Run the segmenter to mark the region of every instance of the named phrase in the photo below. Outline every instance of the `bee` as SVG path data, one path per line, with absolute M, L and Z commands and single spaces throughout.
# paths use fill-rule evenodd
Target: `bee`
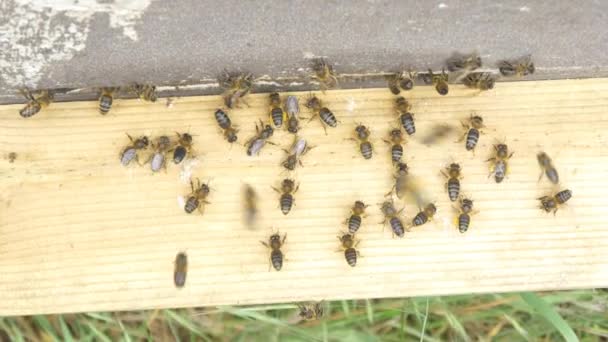
M 322 302 L 312 304 L 311 305 L 307 305 L 299 303 L 297 304 L 299 311 L 299 315 L 301 319 L 308 320 L 317 320 L 323 318 L 324 311 L 322 306 Z
M 413 219 L 412 222 L 412 226 L 418 226 L 422 225 L 431 220 L 436 213 L 437 210 L 435 205 L 432 203 L 430 203 L 426 205 L 424 209 L 419 212 Z
M 547 177 L 553 184 L 559 184 L 559 176 L 557 171 L 553 165 L 550 157 L 544 152 L 537 153 L 537 159 L 539 164 L 541 168 L 541 172 L 539 176 L 539 181 L 545 173 Z
M 245 222 L 249 228 L 254 228 L 254 226 L 258 216 L 258 208 L 257 204 L 258 200 L 258 196 L 254 188 L 247 184 L 244 187 L 244 192 Z
M 157 140 L 157 142 L 152 144 L 154 151 L 153 155 L 149 159 L 151 166 L 151 170 L 154 172 L 158 172 L 162 168 L 166 168 L 165 157 L 166 152 L 170 149 L 171 143 L 169 137 L 165 136 L 160 136 Z
M 501 143 L 494 145 L 495 156 L 485 161 L 491 162 L 492 171 L 490 174 L 490 177 L 493 173 L 495 178 L 496 183 L 501 183 L 504 179 L 508 171 L 508 165 L 507 163 L 514 153 L 514 152 L 509 153 L 507 144 Z
M 231 74 L 224 70 L 224 74 L 218 78 L 220 86 L 225 89 L 224 93 L 222 95 L 226 106 L 231 109 L 237 107 L 238 109 L 240 101 L 247 104 L 243 97 L 249 94 L 253 86 L 254 79 L 252 73 L 235 73 Z
M 263 241 L 260 241 L 262 244 L 271 250 L 270 258 L 270 262 L 275 269 L 275 270 L 280 271 L 283 265 L 284 255 L 280 249 L 284 245 L 286 238 L 286 233 L 282 238 L 278 232 L 270 236 L 268 243 Z
M 493 89 L 495 83 L 495 79 L 492 73 L 486 72 L 474 72 L 467 75 L 463 80 L 463 84 L 469 88 L 478 89 L 483 91 Z
M 474 151 L 479 139 L 480 134 L 480 130 L 485 127 L 483 123 L 483 118 L 480 116 L 471 114 L 470 118 L 468 123 L 462 122 L 461 123 L 465 130 L 465 133 L 460 141 L 464 140 L 466 136 L 465 147 L 467 151 Z
M 218 124 L 223 130 L 224 137 L 229 143 L 233 143 L 237 141 L 237 136 L 238 130 L 232 124 L 228 114 L 221 109 L 217 109 L 215 113 L 215 117 Z
M 397 196 L 400 200 L 404 195 L 408 188 L 409 178 L 409 169 L 407 163 L 400 162 L 395 165 L 396 173 L 394 177 L 395 179 L 395 183 L 392 190 L 387 194 L 387 196 L 391 194 L 394 190 Z
M 411 72 L 399 72 L 394 74 L 386 76 L 389 89 L 394 95 L 398 95 L 402 90 L 407 91 L 413 89 L 414 83 L 415 73 Z
M 469 72 L 479 68 L 482 66 L 482 62 L 481 58 L 477 53 L 465 54 L 454 53 L 451 57 L 447 59 L 446 63 L 449 72 L 456 72 L 460 71 Z
M 401 96 L 400 96 L 395 99 L 395 109 L 400 113 L 405 113 L 410 111 L 412 107 L 408 100 Z
M 359 148 L 362 156 L 366 159 L 371 159 L 373 154 L 373 147 L 371 143 L 368 139 L 369 139 L 370 133 L 369 129 L 365 125 L 360 124 L 355 128 L 356 138 L 352 138 L 350 140 L 359 141 Z
M 429 133 L 421 139 L 421 143 L 428 146 L 438 143 L 448 136 L 454 129 L 452 126 L 445 124 L 436 124 L 431 128 Z
M 270 97 L 270 109 L 271 107 L 270 116 L 271 120 L 276 128 L 280 128 L 283 124 L 286 118 L 286 114 L 281 107 L 281 102 L 279 93 L 274 92 L 269 95 Z
M 445 185 L 448 192 L 449 198 L 452 202 L 456 201 L 458 199 L 460 191 L 461 168 L 458 163 L 451 163 L 446 169 L 446 171 L 441 171 L 444 176 L 449 179 Z
M 127 135 L 131 143 L 131 144 L 124 148 L 120 156 L 121 164 L 126 167 L 133 160 L 138 161 L 138 155 L 137 151 L 142 150 L 147 148 L 149 144 L 149 140 L 146 136 L 142 136 L 134 140 L 128 133 Z
M 185 252 L 181 252 L 177 254 L 174 265 L 175 266 L 174 271 L 174 283 L 177 288 L 181 288 L 184 287 L 186 280 L 188 265 L 187 256 Z
M 332 65 L 322 58 L 317 58 L 312 60 L 312 69 L 314 73 L 314 76 L 319 82 L 321 90 L 323 91 L 334 88 L 338 85 L 338 81 Z
M 413 114 L 409 112 L 411 106 L 405 98 L 401 97 L 397 97 L 395 101 L 395 107 L 397 111 L 400 115 L 399 120 L 404 129 L 408 135 L 413 135 L 416 131 Z
M 535 68 L 534 64 L 531 59 L 531 55 L 528 55 L 521 58 L 513 60 L 505 60 L 501 61 L 498 65 L 500 73 L 504 76 L 514 76 L 521 77 L 529 75 L 535 73 Z
M 204 212 L 204 208 L 206 204 L 211 204 L 206 200 L 210 192 L 210 188 L 208 184 L 201 184 L 197 178 L 197 184 L 196 189 L 191 179 L 190 183 L 191 187 L 191 193 L 189 194 L 184 208 L 185 212 L 189 214 L 193 212 L 198 209 L 201 214 L 205 213 Z
M 540 208 L 547 212 L 547 213 L 553 211 L 554 215 L 557 213 L 558 207 L 566 203 L 572 196 L 572 191 L 567 189 L 558 192 L 552 196 L 543 196 L 537 199 L 541 202 Z
M 290 171 L 294 171 L 297 165 L 303 166 L 302 161 L 301 163 L 300 157 L 306 154 L 309 150 L 313 148 L 308 145 L 305 139 L 299 138 L 296 137 L 290 151 L 286 150 L 285 151 L 289 156 L 282 162 L 282 166 L 286 169 Z
M 342 245 L 344 251 L 344 255 L 347 262 L 351 267 L 355 267 L 357 262 L 357 257 L 360 256 L 359 251 L 356 250 L 356 246 L 359 244 L 360 240 L 355 240 L 354 235 L 346 233 L 341 236 L 337 236 Z
M 444 70 L 442 70 L 441 74 L 434 74 L 432 70 L 428 69 L 428 74 L 423 77 L 425 83 L 433 85 L 438 93 L 438 94 L 443 96 L 448 94 L 449 89 L 448 82 L 448 76 Z
M 178 138 L 177 145 L 173 152 L 173 163 L 177 164 L 181 163 L 187 156 L 191 155 L 192 151 L 192 145 L 193 137 L 189 133 L 185 133 L 181 134 L 176 132 Z
M 273 135 L 274 131 L 271 125 L 265 125 L 260 119 L 260 126 L 259 128 L 256 122 L 256 131 L 257 135 L 250 139 L 248 143 L 247 154 L 249 156 L 258 155 L 261 150 L 265 145 L 268 141 L 267 140 Z
M 285 111 L 288 117 L 287 122 L 287 129 L 289 133 L 295 134 L 299 131 L 300 127 L 298 118 L 299 112 L 299 107 L 298 98 L 294 96 L 287 96 L 285 103 Z
M 39 91 L 34 94 L 30 91 L 26 89 L 21 89 L 20 92 L 26 99 L 28 101 L 25 106 L 19 112 L 20 116 L 24 118 L 28 118 L 35 115 L 45 108 L 49 106 L 53 102 L 54 96 L 52 92 L 48 90 L 43 90 Z
M 397 128 L 393 129 L 389 132 L 389 139 L 384 141 L 389 144 L 392 144 L 391 149 L 391 158 L 393 163 L 397 163 L 401 161 L 403 154 L 403 148 L 402 143 L 404 143 L 405 139 L 402 133 L 401 129 Z
M 151 85 L 147 85 L 135 83 L 131 86 L 130 87 L 131 92 L 132 92 L 139 98 L 145 101 L 151 102 L 155 102 L 157 100 L 156 87 L 157 86 Z
M 296 185 L 293 179 L 284 179 L 281 185 L 281 189 L 273 188 L 276 192 L 281 194 L 279 202 L 281 211 L 285 216 L 289 213 L 293 205 L 295 200 L 293 195 L 297 192 L 300 184 Z
M 361 225 L 362 221 L 362 217 L 365 213 L 365 209 L 368 207 L 361 201 L 356 201 L 351 209 L 352 213 L 350 217 L 346 221 L 348 228 L 349 233 L 354 235 L 359 229 Z
M 107 87 L 105 88 L 101 88 L 99 99 L 99 113 L 102 115 L 106 115 L 110 110 L 112 106 L 113 102 L 113 95 L 116 91 L 119 88 L 111 87 Z
M 323 126 L 327 135 L 326 126 L 334 127 L 333 128 L 337 127 L 338 122 L 336 118 L 332 112 L 327 108 L 322 106 L 322 101 L 313 95 L 306 102 L 305 106 L 310 109 L 315 113 L 309 120 L 310 121 L 317 116 L 319 116 L 324 125 Z
M 457 219 L 457 223 L 460 233 L 464 233 L 468 230 L 470 223 L 471 219 L 471 215 L 474 214 L 473 209 L 473 200 L 466 198 L 460 198 L 460 205 L 459 209 L 460 213 Z
M 382 224 L 384 225 L 389 222 L 394 236 L 395 235 L 401 238 L 404 236 L 405 229 L 402 221 L 399 217 L 403 210 L 403 208 L 397 211 L 392 201 L 385 201 L 381 206 L 381 210 L 385 218 Z

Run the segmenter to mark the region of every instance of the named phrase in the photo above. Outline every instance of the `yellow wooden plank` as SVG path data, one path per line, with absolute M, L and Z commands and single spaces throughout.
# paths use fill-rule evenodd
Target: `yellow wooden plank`
M 396 239 L 378 223 L 382 220 L 378 207 L 392 183 L 388 146 L 382 140 L 390 127 L 397 124 L 389 92 L 385 89 L 340 90 L 319 94 L 342 123 L 326 135 L 317 120 L 306 125 L 301 134 L 317 147 L 302 159 L 305 166 L 292 175 L 301 183 L 294 210 L 285 217 L 278 208 L 278 196 L 272 189 L 285 175 L 279 165 L 285 153 L 277 146 L 267 146 L 258 158 L 246 157 L 243 145 L 229 146 L 221 136 L 212 114 L 221 101 L 217 96 L 179 98 L 170 109 L 161 101 L 153 105 L 135 100 L 117 100 L 109 116 L 98 116 L 95 102 L 56 103 L 38 116 L 25 120 L 18 116 L 19 105 L 0 106 L 0 281 L 0 315 L 281 302 L 324 299 L 388 297 L 505 291 L 602 287 L 608 286 L 608 149 L 608 79 L 499 83 L 494 90 L 482 94 L 453 85 L 449 96 L 439 97 L 431 87 L 418 87 L 406 94 L 413 104 L 419 135 L 438 123 L 458 124 L 474 110 L 484 117 L 487 127 L 475 155 L 466 152 L 462 143 L 446 142 L 428 148 L 411 139 L 404 157 L 440 209 L 434 222 Z M 148 167 L 121 167 L 117 154 L 128 141 L 124 132 L 154 136 L 188 130 L 195 135 L 195 147 L 201 157 L 187 169 L 170 165 L 166 173 L 152 174 Z M 461 235 L 453 225 L 454 215 L 439 170 L 453 158 L 463 166 L 463 190 L 472 196 L 479 211 L 469 232 Z M 575 193 L 567 208 L 552 216 L 539 211 L 535 198 L 552 190 L 546 179 L 537 183 L 539 169 L 534 155 L 543 148 L 555 160 L 563 185 Z M 371 205 L 360 232 L 362 258 L 354 269 L 348 266 L 340 252 L 337 237 L 353 201 L 359 199 Z M 179 200 L 189 191 L 188 172 L 204 181 L 211 180 L 213 191 L 204 216 L 185 214 Z M 514 152 L 509 179 L 499 185 L 488 179 L 487 159 L 496 139 L 505 139 Z M 241 142 L 253 133 L 255 120 L 267 117 L 266 94 L 254 94 L 249 100 L 251 107 L 233 111 L 232 120 L 241 127 Z M 261 198 L 259 230 L 249 230 L 242 224 L 241 187 L 245 182 L 255 186 Z M 268 271 L 268 251 L 258 242 L 267 238 L 273 228 L 289 234 L 284 249 L 287 259 L 282 272 Z M 357 121 L 370 126 L 376 154 L 372 160 L 362 160 L 354 143 L 348 140 Z M 179 250 L 189 253 L 189 272 L 185 288 L 176 290 L 173 283 L 173 262 Z M 293 138 L 285 132 L 278 132 L 272 140 L 286 147 Z M 404 217 L 411 218 L 418 208 L 407 202 Z M 8 153 L 17 152 L 17 159 L 10 164 Z

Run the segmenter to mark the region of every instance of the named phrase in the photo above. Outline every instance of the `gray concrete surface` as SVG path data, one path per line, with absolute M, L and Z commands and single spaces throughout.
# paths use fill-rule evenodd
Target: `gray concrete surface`
M 175 1 L 136 0 L 0 0 L 0 102 L 14 102 L 14 89 L 25 86 L 36 88 L 78 88 L 126 84 L 136 81 L 164 85 L 203 85 L 189 89 L 195 93 L 216 92 L 213 83 L 220 70 L 246 70 L 263 77 L 261 87 L 307 88 L 301 81 L 308 71 L 310 57 L 325 56 L 334 63 L 338 72 L 346 74 L 371 74 L 409 67 L 419 70 L 441 67 L 447 57 L 455 51 L 478 50 L 488 67 L 500 59 L 532 54 L 537 66 L 535 77 L 542 79 L 608 76 L 608 1 L 518 1 L 512 0 L 490 1 L 445 0 L 435 1 L 374 0 L 364 1 L 179 0 Z M 357 76 L 345 82 L 345 87 L 362 85 Z

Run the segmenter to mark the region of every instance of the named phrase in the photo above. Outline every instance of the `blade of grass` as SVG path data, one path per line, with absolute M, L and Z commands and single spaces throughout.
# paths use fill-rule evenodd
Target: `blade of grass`
M 101 330 L 97 329 L 96 324 L 90 321 L 89 320 L 86 324 L 88 328 L 93 334 L 93 335 L 97 337 L 97 339 L 106 342 L 111 342 L 111 339 L 100 331 Z
M 504 313 L 504 317 L 513 327 L 526 341 L 530 341 L 530 337 L 528 332 L 521 326 L 518 321 L 509 315 L 505 314 Z
M 371 324 L 375 323 L 374 322 L 374 312 L 371 301 L 368 299 L 366 299 L 366 310 L 368 321 Z
M 69 328 L 65 322 L 64 318 L 60 314 L 59 318 L 59 322 L 61 329 L 63 340 L 64 341 L 69 342 L 73 342 L 74 340 Z
M 132 341 L 130 336 L 126 329 L 125 328 L 121 320 L 119 319 L 115 319 L 115 322 L 118 323 L 119 326 L 122 332 L 123 336 L 125 342 L 130 342 Z
M 470 341 L 470 339 L 464 328 L 459 320 L 450 312 L 446 312 L 445 315 L 447 320 L 449 324 L 460 336 L 464 341 Z
M 521 298 L 531 307 L 533 308 L 558 331 L 567 342 L 578 342 L 579 340 L 575 333 L 565 320 L 557 313 L 554 308 L 534 293 L 530 292 L 520 293 Z
M 208 338 L 199 328 L 195 323 L 191 321 L 180 315 L 173 310 L 164 310 L 165 315 L 170 319 L 181 325 L 183 327 L 187 329 L 193 334 L 208 341 Z
M 34 320 L 39 327 L 41 328 L 42 332 L 46 334 L 56 341 L 60 341 L 61 340 L 56 334 L 51 324 L 46 317 L 47 316 L 35 316 Z
M 420 336 L 420 342 L 422 342 L 425 335 L 426 326 L 428 318 L 429 306 L 429 299 L 427 296 L 426 301 L 426 305 L 425 314 L 421 331 Z

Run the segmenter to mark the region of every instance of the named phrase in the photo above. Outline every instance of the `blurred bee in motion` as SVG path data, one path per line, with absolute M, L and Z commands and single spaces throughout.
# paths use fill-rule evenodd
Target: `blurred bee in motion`
M 130 91 L 134 93 L 137 97 L 145 101 L 151 102 L 155 102 L 157 100 L 156 87 L 157 86 L 151 85 L 147 85 L 135 83 L 129 87 Z
M 483 123 L 483 118 L 480 116 L 471 114 L 470 118 L 468 123 L 462 122 L 461 123 L 465 130 L 465 133 L 460 141 L 464 140 L 466 136 L 465 147 L 467 151 L 474 151 L 475 148 L 478 142 L 481 131 L 480 130 L 485 127 Z
M 247 104 L 244 98 L 249 94 L 253 86 L 254 79 L 252 73 L 229 73 L 226 70 L 218 79 L 220 86 L 225 90 L 222 95 L 225 106 L 231 109 L 239 106 L 240 102 Z
M 407 91 L 411 90 L 414 86 L 414 80 L 417 75 L 413 72 L 408 72 L 402 71 L 404 72 L 400 72 L 386 76 L 387 81 L 389 90 L 395 95 L 399 95 L 402 90 Z
M 285 111 L 287 114 L 287 131 L 293 134 L 297 134 L 300 128 L 299 123 L 299 118 L 298 118 L 300 110 L 299 108 L 298 97 L 289 95 L 285 101 Z
M 230 143 L 233 143 L 237 141 L 237 136 L 238 130 L 233 126 L 229 117 L 227 113 L 221 109 L 217 109 L 214 115 L 218 124 L 223 131 L 224 138 Z
M 352 213 L 350 217 L 346 221 L 348 228 L 349 233 L 354 235 L 360 228 L 362 222 L 362 218 L 365 214 L 365 209 L 368 207 L 361 201 L 356 201 L 351 209 Z
M 413 135 L 416 131 L 413 114 L 409 112 L 411 105 L 404 97 L 398 96 L 395 101 L 395 108 L 399 115 L 399 120 L 402 126 L 408 135 Z
M 26 98 L 27 102 L 25 106 L 19 111 L 20 116 L 24 118 L 28 118 L 35 115 L 45 108 L 49 106 L 53 101 L 54 95 L 51 91 L 47 90 L 43 90 L 33 93 L 29 90 L 25 89 L 20 89 L 21 94 Z
M 403 208 L 398 211 L 396 210 L 392 201 L 385 201 L 381 206 L 381 210 L 384 216 L 384 220 L 381 222 L 384 226 L 388 222 L 390 225 L 394 236 L 403 237 L 404 235 L 405 229 L 402 221 L 399 217 L 403 210 Z
M 373 155 L 373 147 L 370 141 L 369 142 L 370 130 L 365 126 L 360 124 L 355 128 L 356 138 L 350 138 L 350 140 L 357 141 L 359 142 L 359 147 L 361 155 L 366 159 L 371 159 Z
M 357 257 L 360 256 L 360 252 L 356 250 L 356 246 L 359 244 L 360 240 L 355 240 L 354 235 L 347 233 L 337 237 L 342 244 L 342 248 L 344 251 L 344 255 L 346 260 L 348 264 L 352 267 L 356 266 L 357 261 Z
M 389 139 L 384 141 L 389 144 L 392 144 L 391 149 L 391 159 L 393 163 L 397 163 L 401 161 L 403 154 L 403 148 L 402 144 L 406 141 L 402 133 L 401 129 L 398 128 L 390 130 L 389 135 Z
M 392 190 L 385 195 L 388 196 L 394 191 L 398 198 L 402 198 L 408 190 L 409 177 L 409 169 L 407 164 L 403 162 L 400 162 L 395 165 L 396 172 L 394 177 L 395 181 Z
M 491 163 L 491 167 L 492 171 L 490 175 L 494 174 L 495 182 L 497 183 L 501 183 L 507 175 L 508 169 L 508 161 L 512 156 L 514 152 L 509 153 L 508 146 L 502 142 L 498 144 L 494 145 L 495 156 L 486 160 Z
M 190 183 L 191 187 L 191 193 L 189 194 L 184 208 L 185 212 L 189 214 L 197 210 L 202 214 L 204 213 L 204 208 L 206 204 L 211 204 L 206 200 L 210 192 L 210 188 L 208 184 L 201 184 L 197 178 L 197 184 L 196 189 L 191 179 Z
M 173 163 L 177 164 L 181 163 L 184 159 L 192 154 L 192 147 L 193 137 L 189 133 L 185 133 L 181 134 L 176 132 L 178 138 L 177 145 L 173 152 Z
M 270 94 L 270 108 L 271 106 L 270 116 L 271 120 L 276 128 L 282 127 L 283 123 L 286 119 L 286 115 L 281 106 L 281 102 L 279 93 L 274 92 Z
M 272 143 L 267 140 L 273 136 L 274 130 L 271 125 L 267 124 L 265 126 L 261 119 L 259 128 L 256 122 L 256 136 L 250 139 L 248 143 L 247 154 L 248 156 L 259 155 L 259 153 L 266 143 Z
M 554 184 L 559 184 L 559 176 L 557 171 L 553 165 L 551 158 L 544 152 L 537 153 L 537 159 L 539 164 L 541 168 L 541 172 L 538 180 L 540 181 L 544 173 L 550 181 Z
M 421 143 L 428 146 L 439 143 L 446 138 L 454 131 L 454 127 L 446 124 L 435 124 L 430 130 L 428 134 L 421 139 Z
M 457 218 L 457 225 L 460 233 L 464 233 L 468 230 L 471 220 L 471 216 L 475 213 L 473 210 L 473 200 L 466 198 L 460 198 L 460 206 L 458 209 L 460 213 Z
M 427 84 L 432 84 L 435 88 L 439 95 L 443 96 L 448 94 L 449 89 L 448 82 L 448 74 L 443 69 L 441 74 L 434 74 L 432 70 L 428 69 L 428 73 L 422 76 L 423 81 Z
M 308 120 L 311 121 L 317 116 L 319 116 L 323 124 L 324 131 L 327 135 L 326 126 L 334 127 L 333 128 L 337 127 L 338 122 L 336 118 L 332 112 L 327 108 L 322 106 L 322 101 L 315 96 L 313 94 L 306 102 L 305 106 L 310 109 L 314 112 L 313 116 Z
M 300 184 L 296 185 L 293 179 L 284 179 L 281 184 L 281 189 L 279 189 L 272 187 L 275 191 L 281 194 L 279 202 L 281 211 L 285 216 L 289 213 L 293 205 L 295 200 L 293 195 L 297 192 Z
M 544 211 L 548 213 L 552 211 L 555 215 L 559 207 L 565 204 L 572 196 L 572 191 L 567 189 L 558 192 L 554 195 L 550 196 L 543 196 L 537 199 L 541 202 L 540 208 L 544 210 Z
M 254 188 L 248 184 L 245 184 L 243 194 L 244 192 L 244 209 L 245 207 L 244 215 L 244 219 L 247 226 L 251 229 L 255 228 L 255 224 L 257 220 L 258 214 L 258 206 L 257 204 L 258 200 L 258 196 Z
M 114 94 L 118 89 L 117 87 L 104 87 L 106 88 L 101 88 L 100 92 L 99 101 L 99 113 L 102 115 L 106 115 L 110 110 L 112 106 L 113 102 L 113 98 Z
M 514 76 L 521 77 L 529 75 L 535 73 L 535 68 L 534 64 L 531 59 L 531 55 L 528 55 L 521 58 L 512 60 L 504 60 L 499 62 L 498 65 L 500 73 L 504 76 Z
M 328 89 L 334 88 L 338 86 L 338 80 L 334 71 L 332 65 L 322 58 L 316 58 L 312 60 L 312 69 L 314 73 L 314 76 L 319 82 L 320 87 L 323 92 Z
M 308 305 L 300 303 L 297 304 L 299 311 L 299 317 L 304 320 L 318 320 L 323 317 L 324 311 L 322 306 L 323 301 L 318 303 L 315 303 L 311 305 Z
M 185 252 L 181 252 L 177 254 L 174 265 L 174 283 L 177 288 L 181 288 L 185 285 L 187 273 L 188 265 L 187 256 Z
M 441 172 L 448 180 L 445 185 L 448 192 L 449 198 L 452 202 L 456 201 L 458 199 L 460 191 L 460 179 L 462 178 L 461 173 L 461 166 L 457 163 L 452 163 L 446 168 L 445 172 L 443 169 Z
M 165 136 L 160 136 L 156 142 L 152 142 L 152 146 L 154 151 L 152 155 L 151 155 L 149 159 L 151 166 L 151 170 L 154 172 L 158 172 L 162 168 L 166 168 L 166 158 L 165 156 L 167 152 L 171 147 L 171 143 L 169 137 Z
M 142 136 L 134 140 L 128 133 L 127 135 L 131 143 L 131 144 L 124 148 L 120 156 L 121 163 L 124 167 L 130 164 L 130 162 L 134 160 L 139 161 L 138 151 L 143 150 L 147 148 L 149 144 L 149 140 L 147 136 Z
M 474 72 L 467 75 L 463 80 L 463 84 L 469 88 L 476 89 L 483 91 L 493 89 L 495 82 L 495 77 L 489 72 Z
M 482 62 L 481 57 L 476 52 L 469 54 L 465 54 L 455 53 L 446 61 L 448 72 L 458 72 L 463 71 L 468 73 L 477 69 L 482 66 Z
M 286 233 L 282 238 L 278 232 L 270 236 L 268 243 L 263 241 L 260 241 L 262 244 L 271 250 L 270 258 L 270 262 L 275 269 L 275 270 L 280 271 L 283 265 L 284 255 L 280 249 L 284 245 L 286 238 Z
M 437 210 L 436 206 L 432 203 L 430 203 L 426 205 L 424 209 L 419 212 L 413 219 L 412 222 L 412 226 L 419 226 L 424 224 L 432 220 L 433 216 L 436 214 Z

